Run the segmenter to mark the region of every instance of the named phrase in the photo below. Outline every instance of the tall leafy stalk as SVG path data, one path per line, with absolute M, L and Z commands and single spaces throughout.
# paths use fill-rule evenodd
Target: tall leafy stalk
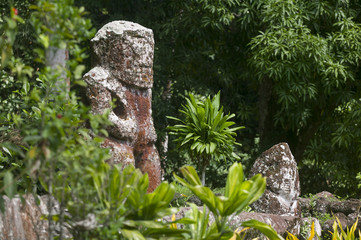
M 188 153 L 192 160 L 197 166 L 198 170 L 202 172 L 202 183 L 205 184 L 205 174 L 207 166 L 214 160 L 218 160 L 221 158 L 234 158 L 239 159 L 238 155 L 233 150 L 233 145 L 241 145 L 235 140 L 236 132 L 244 127 L 235 127 L 231 128 L 235 123 L 229 120 L 234 117 L 234 114 L 224 114 L 223 109 L 220 105 L 220 91 L 211 99 L 208 95 L 204 102 L 197 101 L 193 95 L 189 93 L 189 98 L 186 99 L 187 104 L 182 106 L 180 112 L 183 116 L 183 118 L 167 117 L 181 123 L 176 125 L 168 127 L 171 134 L 176 136 L 175 142 L 177 142 L 180 150 L 188 152 Z

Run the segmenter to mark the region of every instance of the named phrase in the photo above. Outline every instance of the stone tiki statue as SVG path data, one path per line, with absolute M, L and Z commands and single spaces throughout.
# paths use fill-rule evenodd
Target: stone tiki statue
M 287 143 L 281 143 L 274 146 L 261 154 L 261 156 L 257 158 L 251 170 L 250 176 L 260 173 L 267 178 L 267 186 L 265 192 L 259 200 L 252 204 L 252 206 L 256 212 L 267 213 L 290 216 L 300 216 L 300 211 L 297 198 L 300 194 L 300 187 L 298 171 L 296 162 Z
M 156 139 L 156 135 L 151 114 L 151 104 L 152 94 L 151 89 L 153 85 L 153 72 L 152 68 L 153 64 L 154 42 L 152 30 L 135 23 L 124 21 L 114 21 L 103 26 L 97 33 L 95 37 L 91 40 L 94 54 L 94 68 L 84 75 L 84 80 L 88 83 L 87 92 L 87 96 L 92 107 L 92 111 L 97 114 L 102 113 L 107 109 L 111 109 L 111 101 L 115 102 L 116 107 L 110 112 L 109 118 L 113 125 L 107 129 L 110 136 L 106 138 L 103 146 L 110 148 L 112 156 L 109 163 L 113 164 L 122 163 L 123 165 L 132 164 L 141 169 L 142 173 L 148 173 L 150 185 L 148 191 L 152 191 L 161 183 L 161 168 L 159 155 L 154 145 Z

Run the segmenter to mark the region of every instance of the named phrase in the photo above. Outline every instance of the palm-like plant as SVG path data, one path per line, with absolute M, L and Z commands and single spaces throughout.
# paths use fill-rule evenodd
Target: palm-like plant
M 187 151 L 192 161 L 196 164 L 198 169 L 202 172 L 202 183 L 205 184 L 205 174 L 206 168 L 212 160 L 217 160 L 221 158 L 232 158 L 239 159 L 238 155 L 232 151 L 235 144 L 240 145 L 235 138 L 237 130 L 244 128 L 244 127 L 230 127 L 236 123 L 228 120 L 234 117 L 234 114 L 229 114 L 225 115 L 223 112 L 223 107 L 220 106 L 220 91 L 212 99 L 208 96 L 204 102 L 197 101 L 193 95 L 189 93 L 189 98 L 186 98 L 187 104 L 182 106 L 181 112 L 184 118 L 180 119 L 173 117 L 167 117 L 181 123 L 173 126 L 168 127 L 170 134 L 177 136 L 176 141 L 180 150 Z

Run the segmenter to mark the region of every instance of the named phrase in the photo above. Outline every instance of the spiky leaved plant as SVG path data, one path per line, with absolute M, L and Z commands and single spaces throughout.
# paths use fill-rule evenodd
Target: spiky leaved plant
M 189 93 L 189 98 L 186 98 L 187 105 L 182 105 L 180 112 L 183 116 L 183 118 L 167 117 L 181 123 L 168 127 L 171 134 L 176 136 L 175 142 L 177 142 L 179 150 L 187 151 L 191 159 L 196 165 L 198 169 L 202 174 L 202 184 L 205 185 L 205 172 L 207 167 L 211 161 L 220 159 L 221 157 L 226 158 L 234 158 L 239 159 L 238 155 L 232 151 L 235 144 L 241 145 L 235 139 L 237 129 L 238 130 L 245 127 L 230 127 L 236 123 L 228 120 L 234 117 L 234 114 L 224 114 L 223 109 L 220 105 L 220 91 L 211 99 L 209 95 L 204 101 L 197 101 L 193 95 Z

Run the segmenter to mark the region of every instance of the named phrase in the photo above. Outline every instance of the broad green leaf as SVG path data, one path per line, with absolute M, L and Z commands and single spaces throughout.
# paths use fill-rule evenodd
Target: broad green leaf
M 198 142 L 194 142 L 191 146 L 191 150 L 197 149 L 197 151 L 199 147 L 198 146 L 202 143 Z
M 30 89 L 30 83 L 27 81 L 26 80 L 23 84 L 23 89 L 26 95 L 27 93 L 28 95 L 28 93 Z
M 173 240 L 171 239 L 177 240 L 184 239 L 184 234 L 185 234 L 189 235 L 190 231 L 186 229 L 173 229 L 162 227 L 164 228 L 150 228 L 146 229 L 143 233 L 143 235 L 147 236 L 147 239 L 168 239 Z
M 213 142 L 211 142 L 210 145 L 210 154 L 213 154 L 214 153 L 217 146 L 217 144 Z
M 214 213 L 217 213 L 217 205 L 219 205 L 219 201 L 217 197 L 209 188 L 202 186 L 201 182 L 198 175 L 194 169 L 194 168 L 190 166 L 186 166 L 186 167 L 181 168 L 181 171 L 185 179 L 185 180 L 179 177 L 175 174 L 174 175 L 174 176 L 178 182 L 179 182 L 190 189 L 201 201 L 205 203 L 208 208 Z
M 41 34 L 39 36 L 39 40 L 40 42 L 44 47 L 46 50 L 49 46 L 49 37 L 47 35 Z
M 185 166 L 180 169 L 182 174 L 189 183 L 193 186 L 202 185 L 202 184 L 198 175 L 196 171 L 193 167 L 189 166 Z
M 143 226 L 147 228 L 163 228 L 164 226 L 165 225 L 161 222 L 157 222 L 154 220 L 145 221 L 143 220 L 127 220 L 123 222 L 123 224 L 129 227 L 139 227 Z
M 169 119 L 170 119 L 182 122 L 183 121 L 179 119 L 171 116 L 165 116 Z M 167 128 L 172 128 L 170 127 L 169 127 Z
M 258 230 L 263 233 L 266 237 L 272 240 L 284 240 L 271 226 L 262 222 L 260 222 L 256 220 L 250 220 L 245 222 L 244 221 L 241 225 L 244 227 L 247 227 L 254 228 Z
M 238 163 L 235 163 L 230 167 L 229 172 L 227 178 L 225 193 L 226 198 L 227 197 L 231 197 L 233 194 L 233 196 L 238 193 L 235 192 L 239 189 L 241 183 L 242 183 L 244 178 L 243 174 L 243 170 L 242 165 Z
M 230 187 L 229 194 L 231 194 L 224 203 L 224 208 L 222 214 L 224 216 L 228 216 L 234 213 L 240 212 L 247 206 L 259 198 L 263 193 L 265 189 L 266 183 L 265 178 L 258 175 L 250 180 L 248 180 L 243 182 L 239 185 L 237 189 Z
M 213 161 L 219 159 L 222 155 L 226 160 L 226 157 L 235 157 L 239 159 L 239 157 L 233 154 L 233 146 L 237 145 L 235 137 L 232 137 L 238 135 L 234 132 L 244 127 L 228 128 L 236 123 L 227 120 L 235 116 L 234 114 L 229 114 L 223 117 L 223 107 L 220 107 L 220 91 L 212 99 L 208 96 L 205 100 L 201 102 L 197 101 L 193 95 L 189 93 L 189 98 L 185 99 L 188 104 L 181 106 L 184 108 L 179 111 L 183 115 L 184 119 L 180 119 L 172 117 L 169 118 L 176 121 L 184 123 L 184 125 L 179 124 L 168 127 L 171 135 L 174 135 L 178 137 L 174 140 L 178 145 L 177 146 L 182 150 L 188 152 L 192 157 L 192 161 L 201 161 L 199 165 L 206 165 Z
M 16 193 L 16 183 L 12 173 L 10 171 L 6 171 L 4 175 L 4 190 L 6 194 L 10 199 L 14 197 Z
M 219 123 L 223 116 L 223 112 L 221 111 L 219 111 L 214 119 L 212 126 L 212 130 L 218 130 L 219 128 Z
M 85 66 L 83 65 L 77 65 L 77 66 L 74 71 L 74 78 L 76 79 L 80 79 L 82 76 L 83 71 L 85 70 Z
M 184 217 L 182 218 L 181 218 L 177 220 L 170 222 L 172 223 L 187 224 L 192 224 L 196 223 L 194 219 L 189 218 L 185 217 Z
M 217 111 L 218 111 L 220 104 L 220 91 L 213 97 L 212 101 L 212 105 L 216 112 Z
M 85 81 L 81 80 L 75 80 L 77 81 L 73 81 L 73 83 L 82 87 L 87 87 L 87 83 Z
M 186 218 L 188 218 L 194 221 L 194 223 L 193 224 L 185 225 L 185 228 L 190 230 L 191 236 L 192 234 L 191 239 L 197 240 L 206 239 L 208 226 L 209 216 L 206 212 L 206 209 L 204 205 L 203 210 L 201 212 L 195 204 L 190 204 L 191 210 L 190 210 L 185 214 Z
M 12 157 L 12 155 L 8 148 L 7 148 L 3 146 L 2 148 L 3 150 L 4 151 Z
M 125 239 L 134 240 L 146 240 L 146 239 L 140 232 L 136 230 L 120 229 L 119 231 L 121 232 Z

